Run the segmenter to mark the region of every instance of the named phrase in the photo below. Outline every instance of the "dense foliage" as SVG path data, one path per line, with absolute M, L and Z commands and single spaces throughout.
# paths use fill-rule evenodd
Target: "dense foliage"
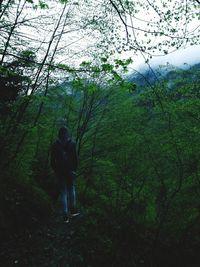
M 2 264 L 6 266 L 20 263 L 9 254 L 19 240 L 29 239 L 23 245 L 21 252 L 26 250 L 29 244 L 33 248 L 21 259 L 21 266 L 131 266 L 186 266 L 198 267 L 200 263 L 197 252 L 200 247 L 200 235 L 199 229 L 200 217 L 199 192 L 200 179 L 199 158 L 200 132 L 199 118 L 200 99 L 200 70 L 199 65 L 180 69 L 168 65 L 165 69 L 153 70 L 149 64 L 151 56 L 167 54 L 186 45 L 199 44 L 199 1 L 170 1 L 82 0 L 39 1 L 27 0 L 0 0 L 0 172 L 0 227 L 1 241 L 5 241 Z M 56 178 L 49 164 L 51 143 L 56 139 L 59 126 L 67 125 L 76 144 L 79 157 L 79 167 L 77 175 L 77 187 L 79 208 L 82 216 L 78 224 L 74 224 L 72 245 L 65 259 L 67 264 L 40 262 L 36 247 L 42 244 L 49 247 L 51 235 L 42 240 L 40 230 L 47 231 L 46 226 L 53 215 L 53 228 L 62 244 L 62 226 L 56 224 L 58 205 L 58 191 Z M 140 54 L 149 68 L 149 72 L 126 76 L 129 64 L 133 62 L 135 54 Z M 126 51 L 132 51 L 132 59 L 123 59 L 118 55 Z M 31 241 L 34 235 L 35 241 Z
M 195 253 L 199 245 L 199 153 L 198 145 L 200 141 L 199 132 L 199 64 L 186 70 L 174 69 L 170 70 L 152 84 L 142 88 L 140 79 L 138 86 L 117 76 L 112 66 L 103 62 L 106 73 L 97 71 L 87 78 L 82 75 L 51 88 L 45 97 L 40 95 L 23 97 L 8 101 L 2 100 L 1 105 L 2 111 L 6 108 L 8 112 L 1 114 L 1 229 L 6 235 L 32 227 L 38 227 L 41 223 L 41 219 L 47 219 L 55 202 L 56 196 L 56 181 L 49 165 L 49 148 L 57 134 L 57 129 L 62 125 L 67 124 L 77 145 L 80 163 L 77 181 L 79 206 L 85 216 L 77 241 L 80 245 L 80 254 L 84 260 L 83 266 L 90 264 L 94 266 L 106 265 L 121 266 L 123 261 L 125 266 L 140 266 L 142 258 L 146 267 L 150 261 L 155 263 L 174 257 L 174 264 L 180 264 L 182 253 L 186 257 L 183 261 L 188 267 L 187 257 L 193 256 L 193 263 L 198 262 Z M 27 113 L 20 121 L 18 117 L 20 109 L 27 101 L 31 103 Z M 45 103 L 36 124 L 34 124 L 34 118 L 41 100 Z M 95 69 L 90 63 L 85 63 L 90 68 Z M 177 250 L 171 255 L 170 251 Z

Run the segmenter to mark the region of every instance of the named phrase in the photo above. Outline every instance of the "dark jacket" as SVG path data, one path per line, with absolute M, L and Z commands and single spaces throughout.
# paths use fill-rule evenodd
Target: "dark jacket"
M 78 161 L 76 149 L 76 143 L 69 139 L 64 145 L 59 139 L 55 142 L 54 142 L 51 148 L 51 165 L 54 170 L 56 174 L 60 175 L 64 175 L 72 171 L 77 171 Z M 67 160 L 65 160 L 65 155 L 67 155 Z

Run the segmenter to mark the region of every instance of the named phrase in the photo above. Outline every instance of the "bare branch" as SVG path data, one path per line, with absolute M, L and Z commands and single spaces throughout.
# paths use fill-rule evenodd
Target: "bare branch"
M 114 8 L 117 12 L 119 16 L 120 19 L 124 25 L 126 33 L 127 43 L 129 42 L 129 36 L 127 23 L 125 22 L 119 10 L 115 4 L 112 0 L 110 0 L 110 2 Z

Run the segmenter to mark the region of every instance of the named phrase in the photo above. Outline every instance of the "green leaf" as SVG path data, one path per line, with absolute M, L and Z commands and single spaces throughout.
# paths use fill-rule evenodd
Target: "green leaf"
M 62 4 L 68 3 L 68 0 L 60 0 L 58 1 Z M 76 3 L 77 5 L 77 2 Z
M 112 71 L 113 69 L 113 65 L 109 64 L 102 64 L 101 66 L 103 71 Z
M 40 0 L 39 1 L 39 7 L 42 9 L 48 9 L 49 7 L 46 3 Z
M 102 59 L 101 57 L 101 61 L 105 63 L 106 61 L 107 63 L 107 58 L 103 57 Z

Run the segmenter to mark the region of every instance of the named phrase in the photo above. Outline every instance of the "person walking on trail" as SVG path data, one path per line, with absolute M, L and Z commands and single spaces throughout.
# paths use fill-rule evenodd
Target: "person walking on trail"
M 62 206 L 63 212 L 63 216 L 64 222 L 69 223 L 69 213 L 71 216 L 75 216 L 79 214 L 76 207 L 76 197 L 75 186 L 76 172 L 78 164 L 76 149 L 76 145 L 70 138 L 68 129 L 65 127 L 60 127 L 58 134 L 58 138 L 53 144 L 51 150 L 51 165 L 57 177 L 60 188 Z

